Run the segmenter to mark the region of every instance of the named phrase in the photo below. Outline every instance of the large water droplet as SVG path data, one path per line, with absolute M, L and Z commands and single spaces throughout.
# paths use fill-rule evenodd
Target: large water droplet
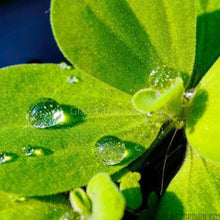
M 114 165 L 118 164 L 125 158 L 126 154 L 126 149 L 125 145 L 119 138 L 112 136 L 106 136 L 101 138 L 96 142 L 94 152 L 95 150 L 95 155 L 99 157 L 105 164 L 110 165 Z
M 44 147 L 37 147 L 29 145 L 27 146 L 22 148 L 23 153 L 24 151 L 25 156 L 29 156 L 33 157 L 34 156 L 38 156 L 49 155 L 53 153 L 51 150 L 43 148 Z
M 168 66 L 163 65 L 161 66 L 159 66 L 152 70 L 150 74 L 148 79 L 149 85 L 152 89 L 153 88 L 157 89 L 161 91 L 166 91 L 174 82 L 176 77 L 180 75 L 180 73 L 173 69 L 166 67 Z
M 0 164 L 2 164 L 15 161 L 18 157 L 16 154 L 4 152 L 0 152 Z
M 75 76 L 72 75 L 72 76 L 67 77 L 67 82 L 70 83 L 78 83 L 79 81 L 79 79 Z
M 61 125 L 64 121 L 65 118 L 64 113 L 61 107 L 55 100 L 47 98 L 43 98 L 43 99 L 38 100 L 31 108 L 28 114 L 28 118 L 31 125 L 37 128 L 47 128 L 52 127 L 57 125 Z

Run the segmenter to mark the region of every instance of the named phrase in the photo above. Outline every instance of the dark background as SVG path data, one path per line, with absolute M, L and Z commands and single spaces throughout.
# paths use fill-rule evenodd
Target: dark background
M 50 24 L 50 0 L 0 0 L 0 67 L 5 67 L 11 65 L 18 64 L 22 64 L 30 62 L 57 63 L 65 61 L 65 59 L 57 46 L 53 36 Z

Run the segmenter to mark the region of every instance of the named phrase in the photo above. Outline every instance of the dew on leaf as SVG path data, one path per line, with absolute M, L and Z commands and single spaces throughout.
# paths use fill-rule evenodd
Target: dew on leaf
M 0 152 L 0 164 L 2 164 L 12 162 L 16 160 L 17 160 L 18 156 L 18 155 L 11 153 L 4 152 Z
M 30 157 L 28 156 L 34 157 L 38 156 L 49 155 L 53 153 L 51 150 L 43 148 L 44 147 L 37 147 L 29 145 L 27 146 L 22 148 L 23 153 L 24 151 L 25 156 L 26 156 Z
M 64 70 L 71 70 L 72 68 L 73 67 L 64 62 L 62 62 L 58 65 Z
M 94 148 L 94 152 L 96 156 L 97 156 L 107 165 L 114 165 L 118 164 L 125 158 L 127 153 L 126 150 L 125 144 L 118 138 L 113 136 L 107 136 L 100 138 L 96 143 Z
M 64 213 L 60 218 L 60 220 L 69 220 L 70 218 L 70 213 L 68 212 Z
M 55 100 L 48 98 L 42 98 L 35 103 L 37 104 L 32 105 L 28 113 L 28 117 L 27 117 L 30 123 L 33 127 L 40 128 L 47 128 L 62 124 L 63 123 L 65 118 L 64 113 L 61 107 Z
M 150 74 L 149 73 L 148 82 L 150 87 L 153 88 L 165 91 L 173 84 L 175 79 L 180 73 L 172 69 L 171 69 L 164 65 L 160 66 L 159 66 L 152 70 Z
M 78 83 L 79 81 L 79 79 L 75 76 L 72 75 L 72 76 L 67 77 L 67 82 L 70 83 Z
M 11 195 L 9 197 L 12 202 L 23 202 L 27 200 L 27 198 L 23 196 Z
M 189 100 L 193 97 L 194 93 L 194 89 L 192 90 L 190 90 L 186 92 L 185 93 L 184 95 L 187 100 Z

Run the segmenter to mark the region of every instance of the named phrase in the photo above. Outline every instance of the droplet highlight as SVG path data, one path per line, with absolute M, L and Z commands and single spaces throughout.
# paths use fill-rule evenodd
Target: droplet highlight
M 94 152 L 97 157 L 101 158 L 102 161 L 107 165 L 114 165 L 118 164 L 125 158 L 127 153 L 125 144 L 119 138 L 112 136 L 107 136 L 100 138 L 96 143 L 94 148 Z
M 30 123 L 33 127 L 40 128 L 47 128 L 55 126 L 60 125 L 63 123 L 65 118 L 64 113 L 60 105 L 55 100 L 48 98 L 43 98 L 39 100 L 29 109 L 28 117 L 27 117 Z
M 11 153 L 4 152 L 0 152 L 0 164 L 3 164 L 15 161 L 16 159 L 17 161 L 18 155 Z

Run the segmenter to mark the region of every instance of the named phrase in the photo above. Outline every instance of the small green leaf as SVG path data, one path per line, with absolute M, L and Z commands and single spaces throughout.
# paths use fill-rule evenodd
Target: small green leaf
M 52 26 L 55 38 L 60 48 L 66 57 L 77 67 L 127 93 L 132 94 L 143 88 L 147 87 L 149 75 L 164 65 L 181 72 L 185 75 L 187 81 L 192 71 L 194 61 L 195 49 L 195 30 L 196 25 L 195 2 L 191 0 L 178 1 L 168 0 L 164 1 L 146 0 L 102 0 L 98 1 L 82 0 L 53 0 L 51 7 L 51 16 Z M 164 75 L 168 74 L 164 71 Z
M 193 147 L 203 156 L 212 160 L 220 162 L 220 149 L 219 145 L 220 141 L 220 125 L 219 127 L 220 121 L 219 113 L 220 111 L 220 106 L 219 102 L 220 98 L 220 86 L 219 88 L 220 80 L 220 59 L 218 59 L 196 88 L 195 93 L 190 103 L 188 111 L 186 126 L 186 132 L 188 140 Z
M 206 73 L 213 64 L 218 58 L 220 55 L 220 30 L 219 26 L 220 22 L 220 0 L 209 0 L 211 1 L 203 0 L 196 0 L 197 12 L 197 34 L 196 53 L 194 69 L 189 86 L 192 88 L 196 86 L 201 79 Z
M 0 144 L 0 156 L 5 162 L 0 164 L 0 190 L 29 196 L 34 195 L 45 195 L 63 192 L 76 188 L 87 185 L 92 176 L 99 172 L 107 172 L 111 174 L 115 173 L 135 159 L 145 151 L 155 139 L 157 134 L 164 119 L 156 117 L 149 118 L 146 114 L 141 114 L 135 110 L 131 103 L 131 96 L 115 89 L 112 87 L 78 70 L 64 69 L 59 65 L 41 65 L 24 65 L 5 68 L 0 70 L 0 80 L 1 84 L 0 91 Z M 117 137 L 126 149 L 126 157 L 118 164 L 114 166 L 106 165 L 100 157 L 95 154 L 94 149 L 97 141 L 104 136 L 112 136 Z M 51 101 L 45 103 L 45 107 L 41 102 L 42 98 L 49 98 L 57 102 L 52 102 L 52 107 L 50 107 Z M 70 83 L 69 78 L 78 78 L 78 82 Z M 35 119 L 42 120 L 40 124 L 36 124 Z M 50 110 L 57 114 L 52 117 Z M 37 113 L 42 110 L 43 115 Z M 30 115 L 33 123 L 30 123 Z M 49 120 L 44 123 L 48 116 Z M 59 123 L 55 126 L 57 119 Z M 46 124 L 47 128 L 41 128 L 45 126 Z
M 92 214 L 89 219 L 90 220 L 118 220 L 122 219 L 124 213 L 125 205 L 125 200 L 123 196 L 114 183 L 113 183 L 108 175 L 104 173 L 100 173 L 93 177 L 90 181 L 87 188 L 87 192 L 92 202 Z
M 0 191 L 0 219 L 3 220 L 15 220 L 13 219 L 20 220 L 28 219 L 35 220 L 43 220 L 62 219 L 62 216 L 67 216 L 71 219 L 75 219 L 74 216 L 76 217 L 71 209 L 69 202 L 61 195 L 57 195 L 42 197 L 23 197 L 13 194 L 5 193 Z
M 154 89 L 149 88 L 140 90 L 133 96 L 132 101 L 132 102 L 136 109 L 142 112 L 150 113 L 151 112 L 155 112 L 164 113 L 173 116 L 180 114 L 182 110 L 183 106 L 183 92 L 184 94 L 183 80 L 179 77 L 175 79 L 175 83 L 166 91 L 164 93 L 160 94 L 160 92 Z
M 202 218 L 209 219 L 218 219 L 220 211 L 220 163 L 208 160 L 200 156 L 195 150 L 189 147 L 185 161 L 183 165 L 168 187 L 160 202 L 159 209 L 158 208 L 156 219 L 175 219 L 180 220 L 193 217 L 193 219 L 198 219 Z M 208 147 L 212 145 L 206 146 Z
M 141 178 L 141 177 L 140 173 L 136 172 L 130 172 L 125 175 L 119 180 L 120 184 L 120 189 L 126 200 L 126 206 L 129 208 L 134 210 L 139 208 L 141 206 L 142 202 L 142 193 L 141 188 L 139 182 Z
M 91 214 L 91 203 L 86 193 L 83 189 L 79 188 L 75 189 L 70 192 L 70 201 L 74 211 L 78 213 L 85 218 L 89 217 Z

